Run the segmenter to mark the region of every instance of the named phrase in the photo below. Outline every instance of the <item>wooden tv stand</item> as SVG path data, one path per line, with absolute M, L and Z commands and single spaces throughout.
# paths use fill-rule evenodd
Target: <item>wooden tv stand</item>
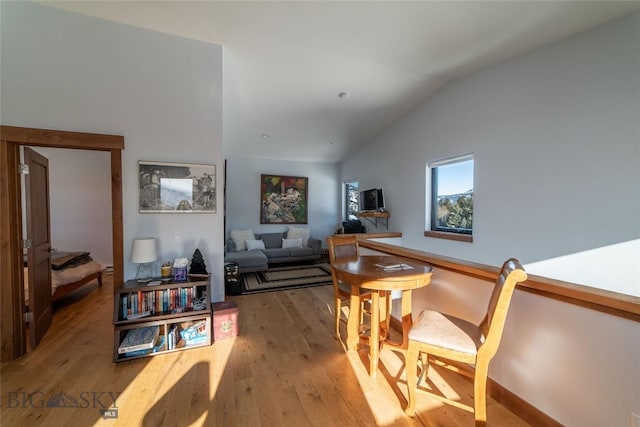
M 363 218 L 368 221 L 377 228 L 378 224 L 378 220 L 379 218 L 384 225 L 388 231 L 388 223 L 390 216 L 390 212 L 372 211 L 360 211 L 357 216 Z

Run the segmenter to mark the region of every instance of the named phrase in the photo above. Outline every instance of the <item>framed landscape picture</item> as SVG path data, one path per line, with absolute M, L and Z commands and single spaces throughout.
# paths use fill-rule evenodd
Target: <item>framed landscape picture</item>
M 308 218 L 308 177 L 301 177 L 261 174 L 261 199 L 260 224 L 307 224 Z
M 144 213 L 216 213 L 216 170 L 215 165 L 171 163 L 139 161 L 139 212 Z

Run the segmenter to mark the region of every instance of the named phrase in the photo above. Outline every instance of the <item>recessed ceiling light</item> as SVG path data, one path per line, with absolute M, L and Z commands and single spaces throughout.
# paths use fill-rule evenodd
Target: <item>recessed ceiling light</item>
M 271 135 L 264 133 L 266 134 L 262 134 L 262 138 L 264 139 L 268 139 L 271 138 Z
M 338 97 L 341 99 L 345 99 L 349 97 L 350 95 L 350 93 L 345 91 L 338 93 Z

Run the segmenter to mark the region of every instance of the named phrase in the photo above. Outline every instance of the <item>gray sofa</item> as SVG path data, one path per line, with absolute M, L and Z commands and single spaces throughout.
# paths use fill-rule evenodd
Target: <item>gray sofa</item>
M 321 241 L 310 236 L 307 247 L 293 248 L 282 248 L 282 239 L 287 237 L 287 232 L 280 232 L 276 233 L 269 233 L 255 234 L 255 239 L 264 241 L 265 250 L 247 250 L 237 251 L 236 245 L 234 241 L 230 239 L 226 240 L 225 245 L 225 255 L 224 259 L 225 263 L 234 262 L 238 264 L 241 273 L 266 270 L 269 264 L 276 264 L 296 262 L 311 261 L 319 259 L 321 255 Z

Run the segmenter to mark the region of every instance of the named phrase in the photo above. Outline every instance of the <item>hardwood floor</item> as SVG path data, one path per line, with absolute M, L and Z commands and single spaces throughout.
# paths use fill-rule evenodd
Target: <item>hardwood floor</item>
M 330 311 L 332 290 L 330 286 L 231 297 L 239 306 L 240 336 L 217 342 L 212 346 L 116 364 L 112 363 L 112 291 L 111 276 L 106 276 L 103 287 L 92 286 L 79 292 L 84 298 L 72 297 L 56 309 L 52 326 L 37 349 L 19 359 L 1 366 L 1 384 L 0 425 L 5 426 L 88 426 L 92 425 L 161 426 L 207 425 L 212 426 L 474 426 L 471 414 L 419 394 L 416 407 L 418 415 L 413 419 L 404 415 L 406 388 L 402 356 L 387 350 L 382 352 L 378 379 L 369 378 L 366 348 L 357 353 L 347 353 L 334 332 L 333 316 Z M 430 384 L 451 395 L 459 394 L 465 403 L 471 403 L 472 386 L 467 380 L 437 368 L 430 368 Z M 491 399 L 488 403 L 489 426 L 523 426 L 527 424 Z M 116 412 L 104 413 L 109 408 L 118 410 L 116 419 Z

